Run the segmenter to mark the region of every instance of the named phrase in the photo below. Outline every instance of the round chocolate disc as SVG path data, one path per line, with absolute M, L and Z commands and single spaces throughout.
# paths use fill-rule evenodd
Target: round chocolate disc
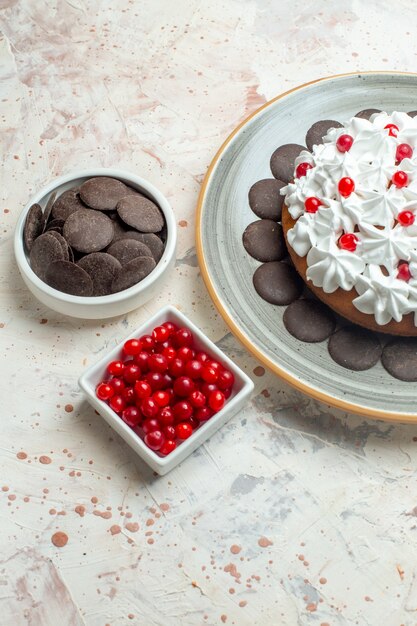
M 155 233 L 161 231 L 164 225 L 164 218 L 158 206 L 153 202 L 144 196 L 138 194 L 125 197 L 118 203 L 117 208 L 118 213 L 123 222 L 139 231 L 146 233 Z
M 30 208 L 26 217 L 25 223 L 23 231 L 23 238 L 25 247 L 29 253 L 35 239 L 41 235 L 44 229 L 44 217 L 41 206 L 38 204 L 33 204 Z
M 46 226 L 45 231 L 46 232 L 52 229 L 56 229 L 57 228 L 62 229 L 65 222 L 65 220 L 59 219 L 51 219 Z
M 249 205 L 253 212 L 261 219 L 270 219 L 276 221 L 281 221 L 281 215 L 282 207 L 284 200 L 284 196 L 280 195 L 280 191 L 286 184 L 285 182 L 275 179 L 265 179 L 257 181 L 249 190 Z
M 353 116 L 356 117 L 369 120 L 372 115 L 376 113 L 382 112 L 378 109 L 370 108 L 369 109 L 365 109 L 360 111 Z
M 71 262 L 63 260 L 51 262 L 47 269 L 45 277 L 45 282 L 52 287 L 62 292 L 78 296 L 91 296 L 93 292 L 93 283 L 89 274 L 83 269 L 77 265 Z
M 343 367 L 355 371 L 363 371 L 372 367 L 379 361 L 382 352 L 382 348 L 378 338 L 373 332 L 356 326 L 348 326 L 337 331 L 330 337 L 328 345 L 328 350 L 331 357 L 334 361 Z
M 87 272 L 91 277 L 93 285 L 92 296 L 101 296 L 111 294 L 111 286 L 114 278 L 117 273 L 122 267 L 119 261 L 115 257 L 103 252 L 96 252 L 85 256 L 78 261 L 77 265 Z
M 271 172 L 275 178 L 286 183 L 290 182 L 294 178 L 295 160 L 299 155 L 302 150 L 306 150 L 306 147 L 298 144 L 286 144 L 276 149 L 272 155 L 270 161 Z
M 82 203 L 78 193 L 78 188 L 72 188 L 74 189 L 69 189 L 61 194 L 54 203 L 52 207 L 51 215 L 53 219 L 59 219 L 65 221 L 70 215 L 76 211 L 87 207 Z
M 283 316 L 284 324 L 289 333 L 301 341 L 305 342 L 314 343 L 321 342 L 328 338 L 334 331 L 336 323 L 335 316 L 329 308 L 319 301 L 304 299 L 293 301 L 286 309 Z
M 328 132 L 331 128 L 341 128 L 342 124 L 336 121 L 332 120 L 324 120 L 316 122 L 311 126 L 306 135 L 306 144 L 307 148 L 312 152 L 314 145 L 318 145 L 323 143 L 323 138 Z
M 55 191 L 51 193 L 49 197 L 43 213 L 44 213 L 44 221 L 45 227 L 47 226 L 52 209 L 57 193 L 56 191 Z
M 118 239 L 133 239 L 138 241 L 146 245 L 149 249 L 152 255 L 157 263 L 163 255 L 164 248 L 164 244 L 160 238 L 160 237 L 153 233 L 140 233 L 137 231 L 128 230 Z
M 149 274 L 150 274 L 156 265 L 155 260 L 151 257 L 137 257 L 124 266 L 122 268 L 115 277 L 112 283 L 112 292 L 118 292 L 129 288 L 141 281 Z
M 258 295 L 271 304 L 282 305 L 288 305 L 300 296 L 303 288 L 303 282 L 297 271 L 284 262 L 275 261 L 261 265 L 255 272 L 253 278 L 253 283 Z
M 253 222 L 248 225 L 243 234 L 242 240 L 246 251 L 254 258 L 262 262 L 278 261 L 284 258 L 287 253 L 283 232 L 281 225 L 271 220 L 263 219 Z
M 30 265 L 32 269 L 41 280 L 45 280 L 45 276 L 48 266 L 54 261 L 64 259 L 64 253 L 61 245 L 57 238 L 51 233 L 44 233 L 34 240 L 30 253 Z
M 417 116 L 417 110 L 413 110 L 415 111 L 411 111 L 407 113 L 410 117 L 414 117 L 413 118 Z
M 107 250 L 108 254 L 113 256 L 119 261 L 121 265 L 125 265 L 135 258 L 141 256 L 152 256 L 150 249 L 143 243 L 134 239 L 129 239 L 121 239 L 116 242 L 111 244 Z
M 59 243 L 60 243 L 63 253 L 63 260 L 69 260 L 69 247 L 67 242 L 63 236 L 58 231 L 54 230 L 51 229 L 51 230 L 46 231 L 56 238 Z
M 119 201 L 126 193 L 126 185 L 120 181 L 113 178 L 103 176 L 101 177 L 95 177 L 88 180 L 81 185 L 79 192 L 82 201 L 90 207 L 94 209 L 103 210 L 113 210 Z
M 417 382 L 417 338 L 396 338 L 384 347 L 381 360 L 384 367 L 392 376 L 403 381 L 410 382 Z
M 87 253 L 99 251 L 109 245 L 113 238 L 114 232 L 113 222 L 104 214 L 98 211 L 87 209 L 82 209 L 71 214 L 66 221 L 63 228 L 63 234 L 69 245 L 77 251 Z

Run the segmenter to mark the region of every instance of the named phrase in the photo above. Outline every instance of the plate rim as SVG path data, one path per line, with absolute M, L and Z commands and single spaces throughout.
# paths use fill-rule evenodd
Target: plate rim
M 324 403 L 350 413 L 370 418 L 399 423 L 417 423 L 417 413 L 400 413 L 369 407 L 350 401 L 338 398 L 319 389 L 308 385 L 281 367 L 254 345 L 235 321 L 218 295 L 210 274 L 209 268 L 206 260 L 203 243 L 203 208 L 209 182 L 216 166 L 225 151 L 236 135 L 259 113 L 290 94 L 314 84 L 346 77 L 359 77 L 363 75 L 408 76 L 414 76 L 417 80 L 417 72 L 407 72 L 396 70 L 389 71 L 383 70 L 368 70 L 343 73 L 318 78 L 289 89 L 268 101 L 254 111 L 235 127 L 218 149 L 210 163 L 202 183 L 196 206 L 196 250 L 199 266 L 204 283 L 217 310 L 233 334 L 243 345 L 246 349 L 271 371 L 293 387 L 307 396 Z

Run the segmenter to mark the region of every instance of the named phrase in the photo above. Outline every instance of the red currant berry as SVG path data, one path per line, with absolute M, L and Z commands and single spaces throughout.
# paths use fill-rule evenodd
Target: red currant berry
M 218 371 L 209 364 L 204 364 L 203 369 L 201 374 L 201 378 L 206 382 L 211 383 L 215 383 L 217 380 L 219 375 Z
M 192 435 L 193 431 L 193 430 L 192 426 L 188 423 L 178 423 L 175 429 L 176 435 L 179 439 L 184 440 L 188 438 Z
M 205 395 L 207 399 L 211 393 L 218 390 L 218 388 L 216 384 L 212 383 L 206 383 L 208 382 L 201 384 L 201 390 L 204 395 Z
M 167 340 L 171 333 L 169 329 L 164 326 L 159 326 L 153 329 L 152 336 L 155 342 L 162 343 Z
M 134 361 L 138 364 L 140 368 L 142 373 L 146 373 L 149 369 L 148 360 L 149 362 L 149 353 L 145 351 L 141 351 L 138 355 L 136 355 Z
M 142 345 L 140 340 L 138 339 L 130 339 L 125 342 L 123 348 L 123 353 L 128 356 L 134 356 L 138 354 L 142 349 Z
M 141 420 L 142 415 L 138 408 L 134 406 L 129 406 L 123 410 L 122 414 L 122 418 L 125 423 L 132 428 L 138 425 Z
M 114 395 L 115 391 L 112 385 L 108 383 L 102 382 L 97 386 L 96 390 L 96 394 L 99 399 L 103 401 L 107 401 L 108 400 Z
M 205 407 L 198 408 L 195 413 L 195 417 L 200 421 L 198 422 L 206 421 L 212 417 L 213 413 L 213 411 L 207 406 L 203 406 Z
M 322 205 L 322 202 L 316 197 L 307 197 L 304 203 L 305 209 L 306 212 L 311 213 L 316 213 L 321 205 Z
M 228 389 L 232 387 L 235 379 L 233 373 L 228 370 L 225 369 L 219 373 L 219 375 L 218 379 L 216 383 L 220 390 L 224 391 L 222 390 Z
M 183 375 L 182 377 L 177 378 L 174 382 L 173 386 L 173 390 L 176 395 L 180 397 L 187 397 L 195 390 L 195 385 L 192 379 Z
M 124 365 L 122 361 L 113 361 L 108 364 L 107 369 L 108 373 L 113 376 L 119 376 L 122 374 Z
M 203 363 L 200 361 L 194 359 L 186 362 L 185 369 L 185 374 L 190 378 L 194 380 L 199 378 L 201 375 L 203 367 Z
M 174 358 L 169 364 L 168 370 L 170 375 L 174 377 L 178 377 L 184 374 L 185 364 L 183 360 L 178 358 Z
M 138 400 L 142 400 L 146 398 L 151 396 L 152 392 L 152 389 L 149 383 L 143 380 L 141 380 L 136 382 L 134 387 L 135 395 Z
M 149 397 L 142 400 L 141 405 L 140 403 L 140 408 L 143 414 L 147 418 L 155 418 L 158 413 L 160 408 L 153 398 Z
M 189 347 L 187 346 L 183 346 L 185 347 L 180 347 L 177 352 L 177 357 L 186 362 L 190 360 L 194 359 L 195 354 L 193 350 Z
M 344 177 L 339 181 L 338 185 L 338 189 L 341 196 L 346 198 L 349 197 L 354 190 L 355 188 L 355 184 L 352 178 L 348 177 Z
M 198 419 L 197 419 L 195 415 L 193 415 L 189 418 L 188 423 L 192 426 L 193 430 L 195 430 L 199 427 L 200 423 Z
M 162 447 L 165 442 L 165 437 L 161 431 L 156 430 L 149 433 L 145 436 L 144 440 L 147 446 L 154 451 L 158 451 Z
M 157 372 L 161 373 L 165 372 L 168 368 L 168 361 L 164 355 L 160 354 L 150 354 L 148 362 L 149 369 L 153 372 Z
M 123 377 L 126 382 L 132 384 L 136 382 L 141 376 L 141 371 L 139 366 L 132 361 L 126 363 L 123 372 Z
M 126 407 L 126 403 L 123 397 L 119 395 L 115 395 L 110 398 L 109 403 L 110 408 L 117 413 L 121 413 Z
M 397 278 L 404 281 L 408 282 L 410 280 L 411 276 L 411 272 L 410 272 L 408 263 L 404 262 L 401 262 L 397 267 Z
M 193 336 L 190 330 L 184 327 L 177 330 L 174 336 L 175 345 L 178 347 L 190 347 L 193 342 Z
M 170 426 L 174 424 L 174 415 L 172 409 L 169 407 L 163 407 L 158 413 L 157 418 L 161 424 L 161 425 L 166 426 Z
M 406 158 L 411 158 L 413 154 L 413 148 L 408 144 L 404 143 L 397 145 L 396 154 L 396 161 L 399 162 Z
M 169 362 L 174 359 L 177 355 L 177 354 L 176 350 L 172 347 L 170 346 L 168 346 L 163 348 L 162 354 L 167 360 Z
M 305 176 L 308 170 L 313 168 L 312 164 L 311 164 L 307 162 L 302 162 L 296 167 L 295 172 L 295 177 L 298 178 Z
M 145 335 L 140 338 L 140 340 L 142 344 L 142 348 L 144 351 L 151 352 L 155 347 L 155 342 L 152 336 L 150 335 Z
M 193 407 L 198 408 L 205 406 L 206 402 L 206 397 L 201 391 L 197 390 L 190 395 L 189 400 L 189 401 Z
M 385 126 L 384 129 L 387 129 L 389 132 L 389 136 L 396 137 L 398 137 L 397 136 L 399 129 L 395 124 L 390 123 Z
M 197 360 L 203 363 L 209 360 L 210 360 L 210 358 L 208 354 L 202 351 L 199 352 L 198 351 L 195 357 L 196 359 Z
M 161 325 L 167 328 L 170 332 L 170 334 L 171 334 L 175 333 L 178 329 L 178 327 L 175 323 L 171 322 L 165 322 Z
M 412 212 L 408 210 L 404 210 L 399 213 L 397 217 L 398 222 L 403 226 L 408 227 L 406 226 L 410 226 L 414 223 L 415 219 L 415 215 Z
M 224 394 L 220 391 L 215 391 L 210 394 L 210 395 L 208 399 L 208 403 L 211 409 L 216 412 L 220 411 L 223 407 L 225 403 L 225 398 Z
M 147 434 L 153 431 L 155 431 L 160 430 L 161 426 L 158 420 L 154 418 L 147 418 L 149 419 L 145 419 L 142 425 L 143 430 L 145 434 Z
M 351 135 L 347 134 L 343 134 L 338 137 L 338 138 L 336 142 L 336 146 L 339 152 L 344 153 L 350 150 L 351 147 L 353 143 L 353 138 Z
M 193 408 L 188 401 L 183 400 L 176 403 L 173 407 L 173 414 L 176 422 L 184 421 L 190 418 L 193 412 Z
M 136 397 L 134 388 L 132 387 L 127 387 L 122 391 L 122 396 L 125 400 L 127 405 L 131 405 L 135 404 Z
M 149 372 L 144 379 L 148 382 L 151 387 L 153 392 L 155 392 L 163 389 L 167 386 L 164 378 L 164 374 L 157 372 Z
M 153 398 L 160 408 L 161 407 L 165 407 L 169 404 L 170 400 L 170 395 L 167 391 L 159 390 L 153 394 Z
M 343 249 L 347 251 L 353 252 L 355 251 L 357 247 L 358 239 L 356 235 L 351 233 L 344 233 L 339 239 L 339 243 L 338 241 L 339 248 Z
M 223 367 L 219 362 L 212 360 L 207 364 L 214 369 L 219 373 L 223 370 Z
M 113 387 L 115 395 L 121 395 L 126 386 L 124 381 L 120 378 L 114 378 L 109 381 L 109 384 Z
M 163 385 L 163 389 L 166 389 L 169 394 L 170 392 L 172 398 L 173 393 L 172 389 L 173 379 L 168 373 L 163 373 L 165 374 L 162 374 Z
M 165 456 L 171 453 L 176 447 L 176 443 L 174 440 L 170 439 L 166 439 L 165 442 L 159 450 L 159 453 Z
M 405 187 L 408 183 L 408 176 L 406 172 L 399 170 L 394 173 L 392 177 L 392 182 L 397 188 L 401 188 Z
M 223 390 L 223 394 L 224 394 L 226 400 L 229 399 L 232 393 L 232 389 L 230 388 L 226 388 L 228 389 Z
M 167 425 L 169 426 L 164 426 L 162 431 L 167 438 L 173 440 L 171 439 L 175 439 L 175 428 L 171 425 Z

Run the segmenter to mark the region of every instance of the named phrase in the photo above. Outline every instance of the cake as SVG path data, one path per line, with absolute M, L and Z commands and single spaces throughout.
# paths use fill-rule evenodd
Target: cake
M 294 179 L 281 189 L 284 200 L 282 211 L 282 226 L 289 253 L 296 269 L 313 293 L 336 312 L 355 323 L 370 329 L 406 336 L 417 335 L 417 119 L 403 112 L 379 112 L 366 119 L 356 116 L 338 127 L 330 128 L 321 142 L 312 146 L 312 151 L 303 150 L 295 160 Z

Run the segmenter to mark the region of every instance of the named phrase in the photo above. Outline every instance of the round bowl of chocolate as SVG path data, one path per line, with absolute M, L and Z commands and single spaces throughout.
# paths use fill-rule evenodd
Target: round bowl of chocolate
M 92 169 L 57 178 L 33 196 L 23 210 L 16 227 L 14 244 L 16 260 L 24 282 L 35 297 L 53 310 L 74 317 L 92 319 L 102 319 L 124 314 L 144 304 L 159 290 L 175 260 L 176 238 L 176 222 L 171 206 L 162 193 L 146 180 L 129 172 L 110 169 Z

